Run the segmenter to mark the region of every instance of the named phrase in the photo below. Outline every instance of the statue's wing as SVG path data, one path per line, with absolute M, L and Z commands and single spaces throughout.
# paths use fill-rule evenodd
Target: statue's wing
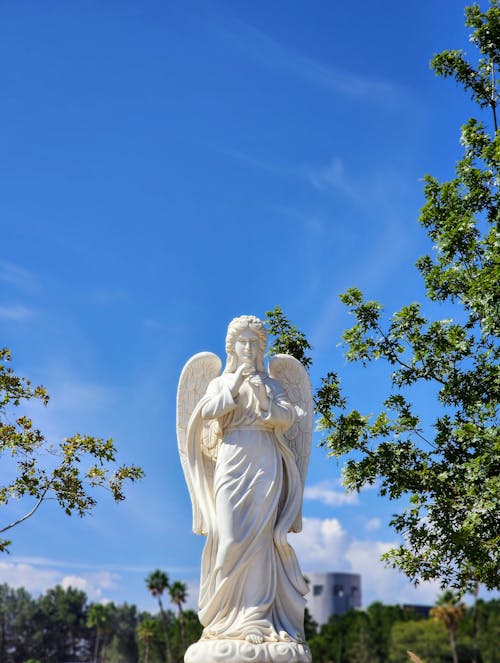
M 269 364 L 269 375 L 281 384 L 296 412 L 296 418 L 292 427 L 283 434 L 290 448 L 293 452 L 300 475 L 303 493 L 309 461 L 312 439 L 313 411 L 313 401 L 311 383 L 307 372 L 303 364 L 292 356 L 283 354 L 277 354 L 272 357 Z M 300 516 L 292 530 L 301 531 L 301 520 Z
M 220 374 L 222 363 L 218 356 L 210 352 L 201 352 L 190 358 L 183 368 L 179 381 L 177 393 L 177 433 L 178 445 L 181 462 L 193 503 L 194 499 L 187 470 L 187 429 L 189 421 L 195 407 L 204 395 L 209 383 Z

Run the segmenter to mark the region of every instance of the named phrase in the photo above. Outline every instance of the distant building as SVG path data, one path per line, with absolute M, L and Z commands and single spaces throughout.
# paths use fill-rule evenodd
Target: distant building
M 307 607 L 313 619 L 320 625 L 326 623 L 332 615 L 341 615 L 351 609 L 361 608 L 362 603 L 361 590 L 361 578 L 360 574 L 336 573 L 309 573 L 305 575 L 308 580 L 310 590 L 307 596 Z
M 406 611 L 413 612 L 420 616 L 427 618 L 433 606 L 425 605 L 403 604 L 402 608 Z

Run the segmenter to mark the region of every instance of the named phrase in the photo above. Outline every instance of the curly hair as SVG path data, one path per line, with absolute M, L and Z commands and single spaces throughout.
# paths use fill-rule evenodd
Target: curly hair
M 264 357 L 267 341 L 267 331 L 262 321 L 254 315 L 244 315 L 235 318 L 229 323 L 226 338 L 225 348 L 227 355 L 226 365 L 224 371 L 226 373 L 235 371 L 237 366 L 237 358 L 234 350 L 235 344 L 239 334 L 246 329 L 250 329 L 257 336 L 259 343 L 259 353 L 257 359 L 257 370 L 261 372 L 265 372 L 264 361 Z

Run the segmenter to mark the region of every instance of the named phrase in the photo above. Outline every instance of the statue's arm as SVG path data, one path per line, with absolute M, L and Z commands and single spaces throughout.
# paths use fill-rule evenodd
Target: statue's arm
M 220 417 L 230 412 L 236 408 L 236 403 L 228 385 L 222 376 L 212 381 L 208 387 L 203 401 L 205 401 L 201 410 L 201 415 L 203 419 L 208 420 Z
M 289 401 L 284 390 L 279 383 L 274 380 L 269 380 L 268 385 L 269 405 L 268 412 L 263 414 L 262 418 L 271 423 L 273 427 L 283 432 L 289 429 L 294 423 L 296 415 L 294 406 Z

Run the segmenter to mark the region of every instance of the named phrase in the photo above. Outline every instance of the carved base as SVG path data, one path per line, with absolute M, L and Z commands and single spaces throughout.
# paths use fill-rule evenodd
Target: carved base
M 242 640 L 200 640 L 189 647 L 184 657 L 184 663 L 312 663 L 311 654 L 307 645 L 294 642 L 266 643 L 254 645 Z

